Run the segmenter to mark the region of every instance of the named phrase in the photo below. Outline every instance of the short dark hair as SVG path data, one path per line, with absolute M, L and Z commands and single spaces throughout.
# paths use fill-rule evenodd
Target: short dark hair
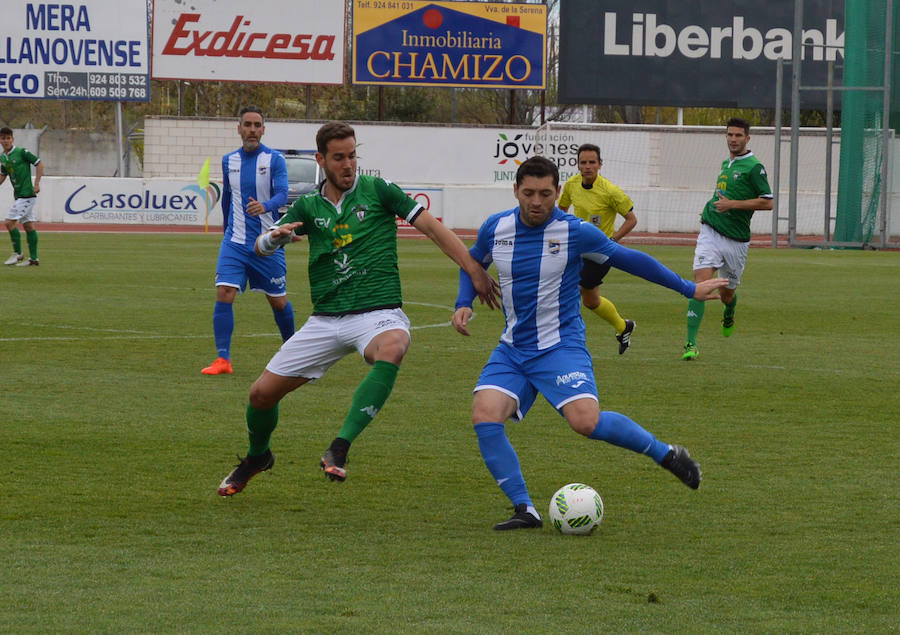
M 516 175 L 516 185 L 519 186 L 526 176 L 532 176 L 539 177 L 552 176 L 555 188 L 559 186 L 559 171 L 556 163 L 542 156 L 533 156 L 524 161 L 517 170 Z
M 576 159 L 580 159 L 580 153 L 587 151 L 592 151 L 597 154 L 598 160 L 602 162 L 602 158 L 600 153 L 600 149 L 597 145 L 589 143 L 584 143 L 578 147 L 576 155 Z
M 332 121 L 321 126 L 316 135 L 316 144 L 318 152 L 325 156 L 328 144 L 331 140 L 339 140 L 353 137 L 355 140 L 355 131 L 350 125 L 345 122 L 339 121 Z
M 254 105 L 250 105 L 242 108 L 239 112 L 239 120 L 242 120 L 244 115 L 249 112 L 259 114 L 263 121 L 266 120 L 260 107 Z
M 738 127 L 744 130 L 745 134 L 749 135 L 750 131 L 750 126 L 749 122 L 742 118 L 732 117 L 727 121 L 726 127 Z
M 0 128 L 0 136 L 13 136 L 13 130 L 9 127 L 3 126 L 5 127 Z

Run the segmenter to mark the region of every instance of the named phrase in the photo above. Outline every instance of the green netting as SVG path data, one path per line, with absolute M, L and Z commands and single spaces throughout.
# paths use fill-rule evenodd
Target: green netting
M 883 93 L 879 91 L 846 90 L 842 98 L 840 164 L 836 220 L 833 238 L 839 242 L 869 242 L 875 229 L 880 198 L 883 192 L 881 173 L 883 154 L 883 129 L 885 118 Z M 884 59 L 887 0 L 845 0 L 845 31 L 843 79 L 845 87 L 884 86 Z

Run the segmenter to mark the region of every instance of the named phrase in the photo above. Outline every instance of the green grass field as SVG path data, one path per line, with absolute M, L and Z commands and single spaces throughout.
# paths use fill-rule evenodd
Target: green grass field
M 243 413 L 249 387 L 280 343 L 270 309 L 258 293 L 239 298 L 235 306 L 234 376 L 205 377 L 198 371 L 215 357 L 211 325 L 218 235 L 110 235 L 41 233 L 40 268 L 0 267 L 0 366 L 5 394 L 0 406 L 3 481 L 0 487 L 0 632 L 324 632 L 363 633 L 680 632 L 896 632 L 900 623 L 900 490 L 897 473 L 900 444 L 898 253 L 752 249 L 741 290 L 736 333 L 726 341 L 719 333 L 720 303 L 708 304 L 697 363 L 680 362 L 686 300 L 669 291 L 614 270 L 601 290 L 638 323 L 629 352 L 620 357 L 609 325 L 586 315 L 603 408 L 625 412 L 664 440 L 686 445 L 704 468 L 701 490 L 691 491 L 645 457 L 579 437 L 541 399 L 523 423 L 507 426 L 534 499 L 544 513 L 554 490 L 571 480 L 590 483 L 603 495 L 607 515 L 592 537 L 563 537 L 552 530 L 500 533 L 490 527 L 510 514 L 509 505 L 482 463 L 470 421 L 471 387 L 500 334 L 502 316 L 479 309 L 466 339 L 447 325 L 456 293 L 456 268 L 428 241 L 401 241 L 401 268 L 414 341 L 389 402 L 353 447 L 347 483 L 325 481 L 317 460 L 336 433 L 366 365 L 348 356 L 319 381 L 285 398 L 272 446 L 278 463 L 231 500 L 216 496 L 217 484 L 247 449 Z M 289 291 L 300 325 L 309 310 L 304 243 L 289 247 Z M 689 275 L 692 249 L 684 247 L 645 248 L 683 275 Z

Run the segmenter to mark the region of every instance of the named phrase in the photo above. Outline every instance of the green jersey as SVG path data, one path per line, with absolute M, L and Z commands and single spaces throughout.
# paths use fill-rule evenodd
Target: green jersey
M 708 224 L 719 233 L 738 241 L 747 242 L 751 239 L 750 224 L 754 210 L 730 209 L 719 213 L 715 207 L 715 202 L 720 199 L 719 192 L 729 199 L 738 200 L 747 200 L 757 198 L 772 198 L 772 193 L 767 178 L 765 169 L 754 154 L 749 151 L 745 155 L 723 161 L 721 171 L 717 181 L 716 192 L 704 207 L 701 218 L 701 222 Z
M 423 208 L 404 193 L 401 188 L 387 180 L 367 175 L 358 175 L 353 186 L 345 192 L 336 205 L 322 195 L 321 188 L 297 199 L 277 225 L 300 221 L 304 224 L 294 232 L 307 235 L 309 242 L 308 273 L 314 315 L 339 315 L 401 306 L 402 300 L 397 251 L 397 216 L 412 224 Z
M 0 174 L 9 176 L 13 186 L 15 198 L 30 198 L 36 196 L 32 183 L 31 166 L 39 163 L 40 159 L 32 153 L 21 147 L 14 147 L 7 153 L 0 153 Z

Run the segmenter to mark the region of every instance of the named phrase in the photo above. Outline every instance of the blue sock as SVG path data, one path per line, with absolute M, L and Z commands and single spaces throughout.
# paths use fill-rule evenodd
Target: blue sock
M 508 497 L 514 505 L 524 503 L 533 507 L 521 470 L 519 459 L 506 434 L 504 424 L 496 422 L 482 422 L 474 426 L 478 439 L 479 447 L 486 466 L 502 490 Z
M 603 411 L 600 415 L 594 431 L 588 437 L 592 439 L 600 440 L 649 456 L 657 463 L 661 462 L 670 449 L 669 445 L 659 441 L 649 432 L 628 417 L 617 412 Z
M 234 328 L 234 320 L 233 305 L 229 303 L 216 301 L 213 314 L 213 326 L 215 343 L 219 357 L 226 359 L 230 359 L 230 347 L 231 339 Z
M 287 341 L 294 333 L 295 328 L 294 323 L 294 315 L 293 308 L 289 300 L 284 308 L 284 309 L 280 311 L 273 309 L 273 313 L 275 321 L 280 331 L 283 341 Z

